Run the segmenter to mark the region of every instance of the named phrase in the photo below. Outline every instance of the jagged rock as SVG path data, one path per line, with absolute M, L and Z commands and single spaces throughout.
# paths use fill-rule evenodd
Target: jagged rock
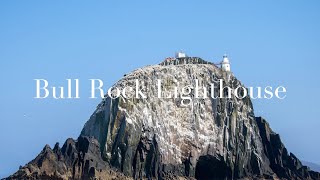
M 270 166 L 272 170 L 276 173 L 279 178 L 294 179 L 320 179 L 320 173 L 312 171 L 307 167 L 302 165 L 299 159 L 292 153 L 288 154 L 288 152 L 284 145 L 281 141 L 279 134 L 274 133 L 270 127 L 266 120 L 258 116 L 256 119 L 258 125 L 264 148 L 265 153 L 270 161 Z
M 96 139 L 87 137 L 80 136 L 77 141 L 70 139 L 66 141 L 61 149 L 60 148 L 58 142 L 52 151 L 49 145 L 46 145 L 37 157 L 25 166 L 20 168 L 17 172 L 6 179 L 75 179 L 96 179 L 94 178 L 111 180 L 118 179 L 126 180 L 131 178 L 127 177 L 108 166 L 108 164 L 101 158 L 101 154 L 99 144 Z
M 195 57 L 190 57 L 164 61 L 158 65 L 144 67 L 127 74 L 113 86 L 117 87 L 134 86 L 136 78 L 142 81 L 138 88 L 149 89 L 145 92 L 149 98 L 143 99 L 131 98 L 127 99 L 106 97 L 99 105 L 85 125 L 77 141 L 68 138 L 61 149 L 57 143 L 52 151 L 48 145 L 35 159 L 7 179 L 19 179 L 23 178 L 36 179 L 50 178 L 61 179 L 150 179 L 277 179 L 319 179 L 319 173 L 311 171 L 300 162 L 293 154 L 289 154 L 280 139 L 279 135 L 274 133 L 264 119 L 255 117 L 252 104 L 249 96 L 243 99 L 231 98 L 214 99 L 209 97 L 204 99 L 195 98 L 195 89 L 191 93 L 191 103 L 187 107 L 180 104 L 184 97 L 172 98 L 157 98 L 156 84 L 158 79 L 162 79 L 162 88 L 179 87 L 194 84 L 197 79 L 200 87 L 211 83 L 218 84 L 218 79 L 223 79 L 227 86 L 234 88 L 242 84 L 229 72 L 225 72 L 211 63 Z

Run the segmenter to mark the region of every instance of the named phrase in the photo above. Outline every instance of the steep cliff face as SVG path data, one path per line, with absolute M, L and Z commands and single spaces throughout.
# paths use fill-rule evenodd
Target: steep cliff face
M 105 97 L 85 125 L 78 140 L 74 141 L 69 139 L 61 149 L 57 146 L 52 150 L 47 147 L 42 151 L 38 157 L 8 179 L 15 179 L 21 177 L 26 177 L 30 178 L 42 176 L 79 179 L 93 178 L 94 177 L 103 179 L 113 176 L 138 179 L 146 178 L 167 179 L 187 178 L 206 179 L 239 179 L 244 178 L 275 179 L 280 178 L 293 179 L 320 179 L 319 173 L 314 172 L 301 165 L 300 161 L 292 154 L 289 155 L 279 136 L 272 131 L 266 121 L 261 118 L 255 118 L 251 101 L 249 97 L 243 99 L 231 98 L 196 98 L 196 93 L 194 87 L 190 94 L 191 100 L 185 100 L 178 91 L 177 97 L 167 98 L 158 98 L 157 82 L 161 78 L 162 97 L 166 97 L 170 88 L 194 85 L 198 82 L 200 87 L 204 86 L 209 87 L 212 83 L 218 86 L 220 78 L 224 80 L 224 86 L 235 88 L 242 83 L 231 74 L 223 71 L 214 65 L 199 58 L 193 58 L 189 57 L 165 61 L 158 65 L 144 67 L 128 74 L 116 83 L 113 87 L 135 87 L 137 78 L 139 82 L 138 89 L 142 89 L 147 98 L 115 98 Z M 191 104 L 185 106 L 181 103 L 182 100 Z M 199 97 L 203 97 L 203 91 L 199 91 Z M 128 96 L 134 95 L 134 91 L 132 91 Z
M 300 160 L 292 153 L 288 154 L 288 152 L 283 143 L 281 142 L 280 135 L 273 132 L 266 120 L 258 116 L 256 119 L 264 148 L 264 151 L 270 161 L 270 166 L 272 170 L 276 173 L 279 178 L 294 179 L 320 179 L 320 173 L 313 171 L 311 171 L 309 167 L 303 166 Z
M 126 175 L 138 178 L 145 177 L 156 177 L 171 173 L 181 176 L 194 176 L 199 177 L 206 176 L 207 171 L 203 168 L 196 170 L 197 162 L 201 166 L 207 166 L 204 164 L 221 164 L 213 167 L 215 171 L 220 171 L 221 167 L 226 171 L 216 175 L 220 177 L 242 177 L 252 173 L 259 175 L 270 174 L 269 162 L 263 151 L 263 146 L 253 112 L 253 108 L 250 99 L 224 98 L 219 99 L 209 98 L 192 98 L 191 104 L 182 107 L 180 98 L 158 98 L 158 91 L 155 86 L 158 79 L 162 79 L 162 89 L 168 90 L 177 87 L 183 87 L 195 84 L 197 79 L 200 87 L 204 86 L 209 87 L 212 82 L 218 86 L 219 79 L 224 79 L 225 85 L 234 88 L 241 84 L 232 74 L 222 71 L 214 65 L 208 63 L 199 58 L 183 58 L 163 63 L 159 65 L 145 67 L 134 71 L 116 83 L 115 87 L 135 86 L 135 80 L 143 81 L 140 88 L 145 89 L 146 99 L 116 99 L 106 98 L 98 107 L 96 111 L 83 128 L 81 135 L 95 137 L 100 143 L 103 158 L 113 166 L 122 170 Z

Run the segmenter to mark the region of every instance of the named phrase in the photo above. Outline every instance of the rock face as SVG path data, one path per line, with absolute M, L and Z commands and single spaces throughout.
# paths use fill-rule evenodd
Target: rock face
M 180 96 L 184 94 L 178 90 L 177 97 L 167 98 L 158 98 L 157 82 L 161 79 L 162 97 L 167 97 L 169 90 L 175 87 L 182 87 L 198 83 L 199 87 L 208 87 L 212 84 L 219 85 L 219 79 L 223 79 L 224 85 L 234 88 L 242 84 L 231 73 L 225 72 L 213 64 L 196 57 L 183 58 L 166 60 L 159 65 L 149 66 L 131 72 L 117 82 L 113 87 L 125 87 L 130 86 L 142 89 L 147 98 L 115 98 L 105 97 L 85 125 L 77 142 L 69 138 L 60 150 L 57 144 L 53 150 L 46 146 L 42 152 L 35 159 L 7 179 L 15 179 L 25 178 L 36 179 L 50 178 L 71 179 L 88 179 L 92 178 L 109 179 L 115 178 L 152 179 L 235 179 L 320 179 L 319 173 L 312 171 L 306 167 L 292 154 L 289 155 L 278 134 L 274 133 L 264 119 L 255 117 L 252 104 L 250 98 L 239 99 L 234 97 L 228 98 L 195 98 L 198 96 L 203 97 L 204 91 L 196 92 L 195 87 L 191 88 L 190 96 Z M 214 92 L 218 95 L 218 90 L 209 88 L 208 92 Z M 181 101 L 191 103 L 184 106 Z M 135 95 L 133 90 L 128 96 Z M 138 86 L 135 79 L 139 80 Z M 224 90 L 224 95 L 229 95 Z
M 270 161 L 270 166 L 272 170 L 276 173 L 279 178 L 294 179 L 320 179 L 320 174 L 317 172 L 311 171 L 309 167 L 303 166 L 299 159 L 292 153 L 288 154 L 288 152 L 284 145 L 281 141 L 279 134 L 274 133 L 271 129 L 268 123 L 262 117 L 256 117 L 256 121 L 258 125 L 264 148 L 264 151 Z
M 102 159 L 100 155 L 100 149 L 99 144 L 96 139 L 87 137 L 80 136 L 77 141 L 70 139 L 66 140 L 62 148 L 60 148 L 58 142 L 52 150 L 47 144 L 43 149 L 37 157 L 25 166 L 20 168 L 16 173 L 5 179 L 92 179 L 95 177 L 102 179 L 131 179 L 127 177 L 108 166 L 108 164 L 104 161 Z

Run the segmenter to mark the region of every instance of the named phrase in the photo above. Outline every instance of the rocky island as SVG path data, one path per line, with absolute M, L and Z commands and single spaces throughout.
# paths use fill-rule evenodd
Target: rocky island
M 195 98 L 191 90 L 192 102 L 187 106 L 181 106 L 181 98 L 133 98 L 125 99 L 107 97 L 103 99 L 84 126 L 77 140 L 69 139 L 60 147 L 58 143 L 51 149 L 47 144 L 36 158 L 24 166 L 19 168 L 17 172 L 5 179 L 197 179 L 202 180 L 225 179 L 320 179 L 320 174 L 303 165 L 298 158 L 287 150 L 281 141 L 280 135 L 272 131 L 267 121 L 261 117 L 255 117 L 254 110 L 250 97 L 239 99 L 234 97 L 230 98 Z M 179 57 L 166 60 L 159 64 L 137 69 L 127 74 L 114 85 L 119 87 L 134 84 L 136 79 L 143 80 L 141 87 L 147 89 L 148 97 L 156 96 L 157 92 L 151 84 L 155 84 L 157 79 L 162 79 L 162 87 L 167 88 L 191 84 L 198 80 L 200 85 L 206 85 L 217 82 L 221 78 L 229 87 L 236 87 L 242 84 L 230 71 L 226 71 L 214 64 L 197 57 Z

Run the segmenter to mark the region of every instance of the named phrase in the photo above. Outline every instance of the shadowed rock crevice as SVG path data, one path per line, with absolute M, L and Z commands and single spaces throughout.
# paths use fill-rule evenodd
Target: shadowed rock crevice
M 205 155 L 207 156 L 200 156 L 200 158 L 199 158 L 196 166 L 195 177 L 198 179 L 204 180 L 221 179 L 232 179 L 232 172 L 231 168 L 227 164 L 220 156 L 219 158 L 209 155 Z

